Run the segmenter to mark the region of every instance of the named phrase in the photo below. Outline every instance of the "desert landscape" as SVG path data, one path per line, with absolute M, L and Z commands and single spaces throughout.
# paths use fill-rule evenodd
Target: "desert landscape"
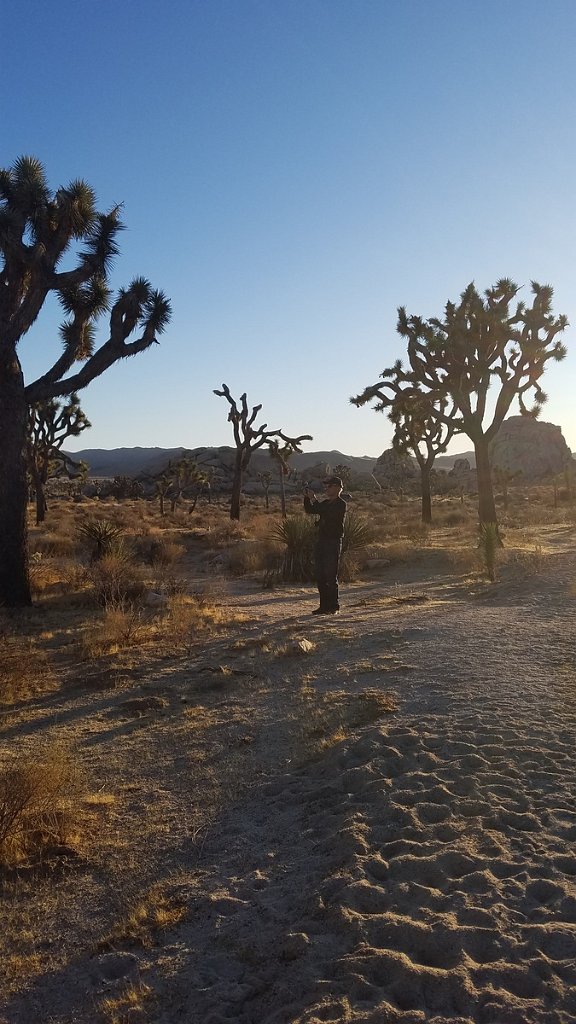
M 574 631 L 576 518 L 572 502 L 544 487 L 511 488 L 494 582 L 489 582 L 477 543 L 477 510 L 471 497 L 437 499 L 431 527 L 422 526 L 417 499 L 354 495 L 350 508 L 372 526 L 371 539 L 346 557 L 340 616 L 313 618 L 315 586 L 279 580 L 278 508 L 264 509 L 262 498 L 246 498 L 241 523 L 230 522 L 224 501 L 160 517 L 155 501 L 55 500 L 42 527 L 30 526 L 34 606 L 2 615 L 0 807 L 2 910 L 0 1020 L 5 1024 L 140 1024 L 309 1024 L 351 1022 L 366 1024 L 568 1024 L 576 1018 L 576 824 L 574 748 L 576 709 Z M 104 558 L 93 561 L 86 522 L 107 523 L 116 543 Z

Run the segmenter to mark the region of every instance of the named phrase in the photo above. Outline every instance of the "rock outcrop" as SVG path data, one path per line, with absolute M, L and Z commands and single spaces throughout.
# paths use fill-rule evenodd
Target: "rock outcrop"
M 573 463 L 572 454 L 562 434 L 561 428 L 551 423 L 541 421 L 531 417 L 513 416 L 504 421 L 491 447 L 491 459 L 493 467 L 512 473 L 520 471 L 522 481 L 533 482 L 557 475 Z
M 420 479 L 420 473 L 416 461 L 412 457 L 398 453 L 393 447 L 384 451 L 375 464 L 373 475 L 382 487 L 395 490 L 404 489 L 411 489 Z

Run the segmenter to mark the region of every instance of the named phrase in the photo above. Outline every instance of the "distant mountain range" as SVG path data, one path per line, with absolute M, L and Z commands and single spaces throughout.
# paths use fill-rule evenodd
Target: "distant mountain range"
M 97 478 L 113 478 L 117 476 L 135 477 L 143 474 L 153 476 L 161 472 L 165 468 L 169 461 L 178 459 L 185 453 L 197 458 L 199 454 L 215 453 L 230 454 L 235 450 L 227 445 L 220 448 L 204 448 L 188 449 L 181 447 L 165 449 L 157 447 L 147 448 L 86 449 L 68 454 L 76 461 L 84 461 L 89 467 L 89 476 Z M 371 473 L 377 460 L 377 456 L 350 456 L 334 450 L 296 453 L 289 462 L 295 469 L 302 470 L 320 464 L 324 464 L 332 469 L 339 464 L 344 464 L 357 473 Z M 472 467 L 475 463 L 473 451 L 460 454 L 439 456 L 436 461 L 436 467 L 444 469 L 451 469 L 456 458 L 468 458 Z M 263 459 L 269 462 L 267 451 L 258 450 L 253 457 L 258 462 Z

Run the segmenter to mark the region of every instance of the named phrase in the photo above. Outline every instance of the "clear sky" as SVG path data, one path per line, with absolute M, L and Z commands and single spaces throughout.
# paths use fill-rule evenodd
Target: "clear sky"
M 243 0 L 4 0 L 2 11 L 3 56 L 0 64 L 2 167 L 26 153 L 40 158 L 53 188 L 82 177 L 96 189 L 101 210 L 123 201 L 125 225 L 111 283 L 118 288 L 140 274 L 170 295 L 174 317 L 159 346 L 109 370 L 82 394 L 82 405 L 94 425 L 68 448 L 231 445 L 227 402 L 211 393 L 225 381 L 235 397 L 246 391 L 250 405 L 263 403 L 260 421 L 293 435 L 311 433 L 306 449 L 377 455 L 392 441 L 387 417 L 348 402 L 404 352 L 395 324 L 398 305 L 424 316 L 435 316 L 473 280 L 481 291 L 504 275 L 529 288 L 531 279 L 554 285 L 554 309 L 575 324 L 564 335 L 569 358 L 548 370 L 542 383 L 550 398 L 541 418 L 560 425 L 571 448 L 576 449 L 575 367 L 576 363 L 576 60 L 576 2 L 570 0 Z M 28 381 L 47 369 L 58 349 L 59 310 L 50 306 L 20 346 Z M 457 439 L 452 450 L 471 448 L 466 438 Z

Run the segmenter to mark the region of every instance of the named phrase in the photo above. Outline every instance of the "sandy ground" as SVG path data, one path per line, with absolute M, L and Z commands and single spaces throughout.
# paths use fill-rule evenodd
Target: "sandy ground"
M 50 963 L 27 987 L 0 1001 L 0 1019 L 7 1024 L 87 1024 L 101 1019 L 103 998 L 119 999 L 131 986 L 148 994 L 117 1020 L 158 1024 L 313 1024 L 351 1021 L 360 1024 L 572 1024 L 576 1018 L 576 665 L 574 625 L 576 566 L 571 534 L 558 532 L 557 549 L 534 573 L 519 570 L 495 585 L 462 586 L 452 577 L 373 580 L 344 588 L 340 617 L 311 619 L 314 596 L 309 587 L 263 591 L 249 585 L 229 594 L 230 604 L 247 612 L 247 621 L 211 643 L 193 647 L 175 663 L 160 656 L 154 677 L 132 682 L 130 691 L 71 691 L 65 703 L 38 705 L 37 718 L 15 733 L 25 745 L 46 721 L 78 743 L 88 764 L 114 789 L 105 761 L 114 744 L 114 778 L 123 795 L 122 812 L 110 830 L 109 857 L 71 867 L 63 879 L 46 879 L 41 902 L 45 933 L 54 949 Z M 128 940 L 98 945 L 113 912 L 159 878 L 182 919 L 144 947 Z M 120 838 L 140 834 L 130 866 L 118 852 Z M 214 807 L 206 825 L 203 804 Z

